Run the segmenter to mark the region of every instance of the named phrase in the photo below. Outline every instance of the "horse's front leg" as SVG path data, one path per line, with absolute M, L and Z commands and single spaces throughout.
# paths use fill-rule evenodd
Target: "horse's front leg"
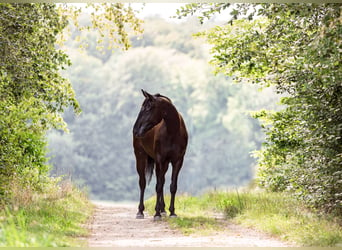
M 164 192 L 164 188 L 162 191 L 160 203 L 160 208 L 161 216 L 166 216 L 167 213 L 166 212 L 165 207 L 164 194 L 163 190 Z
M 140 200 L 138 208 L 138 212 L 136 216 L 137 219 L 142 219 L 144 218 L 144 214 L 143 212 L 145 208 L 144 205 L 144 193 L 146 185 L 145 168 L 147 164 L 147 157 L 142 157 L 140 154 L 139 158 L 137 155 L 136 160 L 136 166 L 139 177 L 140 196 Z
M 170 188 L 171 197 L 169 210 L 170 212 L 170 217 L 177 217 L 177 215 L 175 213 L 175 207 L 174 205 L 175 201 L 175 197 L 177 190 L 177 188 L 178 176 L 183 163 L 183 158 L 182 158 L 175 162 L 172 162 L 172 172 Z
M 156 212 L 154 216 L 154 220 L 160 220 L 161 218 L 161 212 L 165 212 L 165 205 L 164 200 L 163 189 L 165 181 L 165 174 L 167 170 L 167 165 L 169 164 L 165 163 L 163 164 L 157 163 L 156 166 L 156 178 L 157 176 L 156 191 L 157 195 L 156 202 L 155 210 Z

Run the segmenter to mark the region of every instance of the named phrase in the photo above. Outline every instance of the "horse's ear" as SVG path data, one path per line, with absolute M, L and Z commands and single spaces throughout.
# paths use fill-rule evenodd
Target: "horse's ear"
M 147 97 L 147 95 L 148 93 L 142 89 L 141 90 L 142 92 L 145 97 Z
M 154 100 L 155 99 L 153 95 L 150 94 L 142 89 L 141 90 L 142 92 L 145 97 L 151 100 Z

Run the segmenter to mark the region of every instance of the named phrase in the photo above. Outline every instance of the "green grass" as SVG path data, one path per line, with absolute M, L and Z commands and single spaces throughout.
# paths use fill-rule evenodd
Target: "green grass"
M 220 230 L 222 226 L 220 222 L 213 217 L 213 212 L 207 209 L 207 205 L 202 200 L 197 197 L 193 197 L 184 195 L 182 196 L 177 196 L 175 204 L 176 210 L 177 218 L 172 218 L 166 217 L 172 228 L 179 228 L 186 235 L 193 234 L 197 234 L 204 235 L 216 230 Z M 148 213 L 152 215 L 156 212 L 154 211 L 155 203 L 155 196 L 145 202 L 145 206 Z M 170 199 L 169 195 L 165 197 L 166 209 L 169 205 Z
M 35 193 L 29 190 L 22 190 L 12 201 L 9 205 L 0 211 L 0 246 L 11 247 L 53 247 L 76 246 L 86 246 L 85 242 L 78 239 L 89 234 L 83 225 L 89 217 L 92 211 L 92 206 L 87 199 L 85 195 L 70 184 L 64 183 L 63 185 L 57 186 L 53 186 L 48 193 L 42 194 Z
M 255 228 L 300 246 L 313 246 L 317 247 L 338 246 L 342 246 L 342 234 L 341 219 L 327 215 L 320 215 L 317 213 L 311 212 L 298 201 L 285 194 L 260 192 L 254 191 L 233 191 L 229 192 L 214 192 L 208 193 L 200 197 L 180 196 L 176 197 L 176 212 L 180 216 L 176 220 L 168 219 L 172 226 L 179 228 L 184 232 L 188 234 L 201 231 L 219 230 L 222 226 L 217 220 L 213 219 L 212 214 L 216 212 L 223 212 L 226 218 L 236 223 Z M 155 200 L 154 198 L 147 201 L 147 205 L 149 212 L 153 214 L 153 209 Z
M 224 193 L 212 193 L 208 194 L 204 197 L 208 202 L 216 204 L 215 208 L 225 213 L 228 218 L 232 218 L 236 222 L 247 226 L 251 226 L 258 229 L 279 237 L 284 240 L 290 241 L 303 246 L 334 246 L 342 244 L 342 228 L 338 222 L 339 218 L 334 218 L 327 215 L 322 216 L 317 213 L 311 212 L 298 201 L 283 193 L 249 192 L 226 192 Z

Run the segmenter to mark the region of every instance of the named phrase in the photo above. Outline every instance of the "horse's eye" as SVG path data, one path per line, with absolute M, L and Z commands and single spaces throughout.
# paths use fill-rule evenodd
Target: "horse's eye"
M 146 104 L 142 106 L 142 109 L 145 111 L 149 111 L 152 107 L 152 103 L 148 102 Z

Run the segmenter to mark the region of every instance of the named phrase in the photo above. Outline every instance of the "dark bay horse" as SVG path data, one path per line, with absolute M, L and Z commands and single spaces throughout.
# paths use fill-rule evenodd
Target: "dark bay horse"
M 188 137 L 187 131 L 182 117 L 175 108 L 170 99 L 159 94 L 152 95 L 143 90 L 142 91 L 145 98 L 133 128 L 133 144 L 136 161 L 136 167 L 139 175 L 140 197 L 139 209 L 136 218 L 144 218 L 144 193 L 146 185 L 146 180 L 150 181 L 153 173 L 154 165 L 157 180 L 156 189 L 157 197 L 156 202 L 154 219 L 159 220 L 162 214 L 166 214 L 165 207 L 163 189 L 165 181 L 165 175 L 168 169 L 170 161 L 172 165 L 172 172 L 170 189 L 171 195 L 170 208 L 169 206 L 170 217 L 176 217 L 174 205 L 177 188 L 177 183 L 178 175 L 183 164 L 183 160 L 187 145 Z

